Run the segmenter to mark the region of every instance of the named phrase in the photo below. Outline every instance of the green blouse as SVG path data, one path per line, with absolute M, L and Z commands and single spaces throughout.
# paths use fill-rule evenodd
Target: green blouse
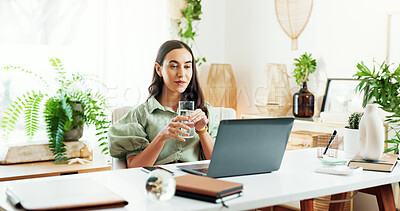
M 146 102 L 131 110 L 111 127 L 108 133 L 110 144 L 110 152 L 111 156 L 116 158 L 125 159 L 132 155 L 136 155 L 143 151 L 157 135 L 170 121 L 170 120 L 179 114 L 167 106 L 162 106 L 154 96 L 151 96 Z M 157 159 L 155 164 L 158 165 L 165 164 L 177 161 L 187 162 L 190 161 L 196 161 L 205 159 L 202 151 L 199 136 L 195 133 L 193 138 L 185 139 L 186 141 L 182 142 L 174 138 L 166 140 L 165 144 Z M 215 141 L 219 124 L 219 123 L 215 116 L 211 105 L 206 102 L 206 106 L 208 111 L 209 127 L 208 132 Z

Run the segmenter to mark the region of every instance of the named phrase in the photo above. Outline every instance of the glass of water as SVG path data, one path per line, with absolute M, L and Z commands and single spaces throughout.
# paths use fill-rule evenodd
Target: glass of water
M 178 112 L 179 116 L 189 116 L 194 110 L 194 101 L 179 101 L 179 103 Z M 177 134 L 180 136 L 184 138 L 193 138 L 194 134 L 194 123 L 192 122 L 186 121 L 182 121 L 182 123 L 190 127 L 191 128 L 189 131 L 182 128 L 182 131 L 189 133 L 189 136 L 185 136 L 181 134 Z

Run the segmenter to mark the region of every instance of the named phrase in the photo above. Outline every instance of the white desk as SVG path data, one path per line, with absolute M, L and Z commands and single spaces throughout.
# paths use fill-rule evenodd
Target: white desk
M 314 173 L 314 169 L 320 164 L 316 157 L 316 153 L 314 148 L 290 151 L 286 151 L 284 159 L 280 170 L 272 173 L 237 177 L 223 178 L 226 180 L 243 183 L 244 185 L 244 192 L 242 197 L 227 202 L 227 205 L 234 210 L 242 210 L 275 205 L 298 200 L 302 200 L 303 209 L 312 203 L 312 198 L 327 195 L 340 193 L 348 191 L 368 188 L 378 186 L 383 187 L 382 193 L 387 194 L 384 198 L 386 205 L 394 206 L 393 196 L 389 197 L 392 192 L 390 183 L 397 182 L 400 180 L 400 167 L 398 166 L 390 173 L 365 171 L 359 174 L 351 176 L 340 176 Z M 86 177 L 91 178 L 103 184 L 129 201 L 128 206 L 114 210 L 219 210 L 223 209 L 222 204 L 216 204 L 179 197 L 175 197 L 169 201 L 164 203 L 155 203 L 147 200 L 144 186 L 148 175 L 142 171 L 137 169 L 129 169 L 73 175 L 68 175 L 60 177 L 53 177 L 30 179 L 30 181 L 39 180 L 58 180 L 64 177 Z M 5 198 L 5 188 L 7 184 L 15 182 L 22 182 L 27 180 L 17 181 L 0 182 L 0 205 L 7 209 L 11 209 Z M 175 171 L 178 176 L 184 174 L 176 169 L 175 165 L 170 165 L 166 167 Z M 391 189 L 384 189 L 389 186 Z

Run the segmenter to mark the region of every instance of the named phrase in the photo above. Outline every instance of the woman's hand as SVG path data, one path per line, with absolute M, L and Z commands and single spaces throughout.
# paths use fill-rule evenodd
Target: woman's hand
M 195 111 L 191 113 L 189 117 L 190 121 L 194 123 L 194 128 L 195 126 L 196 131 L 201 131 L 205 130 L 206 127 L 209 121 L 205 113 L 200 109 L 196 109 Z
M 175 133 L 178 133 L 182 135 L 187 136 L 189 135 L 189 133 L 182 131 L 181 128 L 185 129 L 189 131 L 190 129 L 190 127 L 180 122 L 181 121 L 187 121 L 190 119 L 186 116 L 178 116 L 174 118 L 160 131 L 157 136 L 161 136 L 162 140 L 166 140 L 170 138 L 175 138 L 183 142 L 186 140 Z

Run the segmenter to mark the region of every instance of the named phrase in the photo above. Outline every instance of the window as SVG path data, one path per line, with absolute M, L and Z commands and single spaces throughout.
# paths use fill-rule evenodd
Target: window
M 100 90 L 108 99 L 112 107 L 127 105 L 135 106 L 145 101 L 148 95 L 147 88 L 150 84 L 155 59 L 158 48 L 164 41 L 170 38 L 169 27 L 170 23 L 167 17 L 165 0 L 70 0 L 33 0 L 29 1 L 21 0 L 0 2 L 0 63 L 1 67 L 12 65 L 26 69 L 43 76 L 48 80 L 52 80 L 52 69 L 48 61 L 49 57 L 56 57 L 61 59 L 67 71 L 96 75 L 107 87 Z M 39 85 L 28 76 L 1 72 L 0 77 L 0 111 L 4 111 L 11 101 L 27 90 L 38 89 Z

